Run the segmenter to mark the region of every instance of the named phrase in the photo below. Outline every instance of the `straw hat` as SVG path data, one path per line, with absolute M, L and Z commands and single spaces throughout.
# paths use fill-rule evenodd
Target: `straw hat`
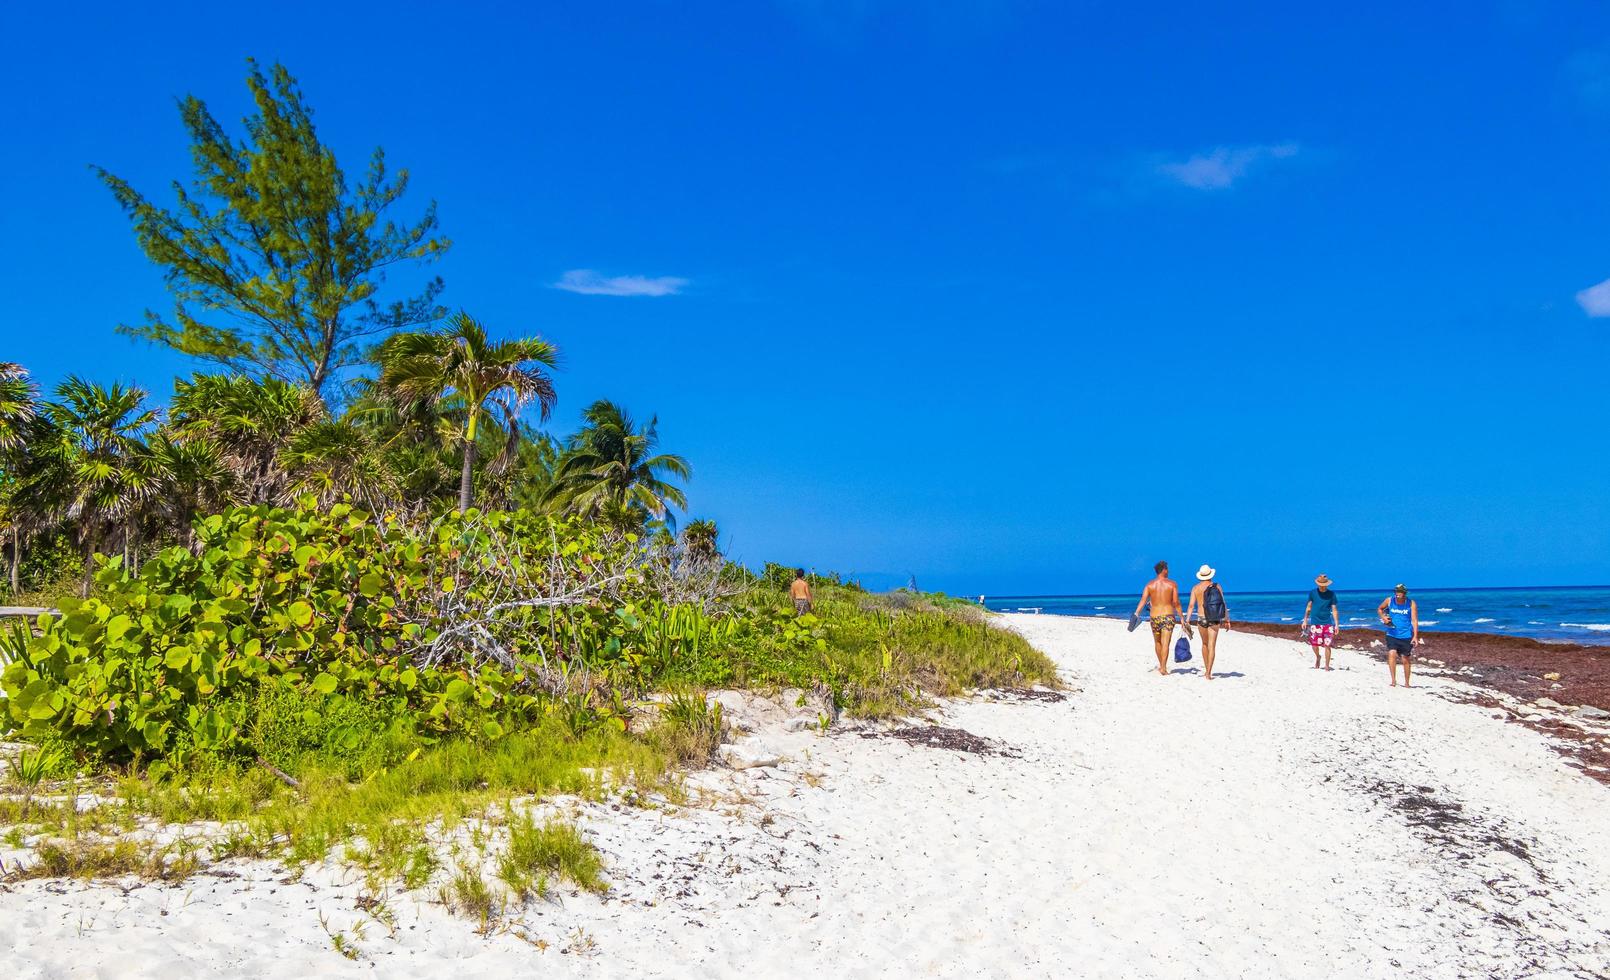
M 1332 584 L 1332 580 L 1326 574 L 1322 573 L 1315 578 L 1315 584 L 1321 588 L 1326 588 Z
M 1199 569 L 1195 577 L 1200 581 L 1207 581 L 1212 579 L 1216 574 L 1216 570 L 1204 563 Z

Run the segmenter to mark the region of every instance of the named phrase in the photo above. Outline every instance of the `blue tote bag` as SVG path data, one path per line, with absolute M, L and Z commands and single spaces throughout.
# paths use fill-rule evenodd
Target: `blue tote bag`
M 1181 663 L 1189 661 L 1192 656 L 1189 640 L 1182 636 L 1177 641 L 1174 648 L 1174 660 Z

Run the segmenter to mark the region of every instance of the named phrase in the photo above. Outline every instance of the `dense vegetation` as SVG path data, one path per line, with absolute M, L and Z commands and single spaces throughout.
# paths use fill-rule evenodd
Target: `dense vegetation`
M 517 794 L 596 791 L 608 769 L 618 785 L 649 786 L 675 763 L 708 760 L 722 736 L 720 713 L 703 696 L 712 687 L 796 688 L 819 700 L 825 725 L 840 710 L 885 717 L 966 688 L 1055 681 L 1051 665 L 1017 636 L 991 628 L 976 609 L 929 595 L 871 595 L 834 577 L 815 577 L 816 612 L 796 616 L 780 565 L 756 574 L 725 559 L 712 520 L 676 521 L 687 506 L 688 461 L 659 447 L 657 418 L 641 423 L 608 399 L 591 404 L 578 431 L 562 438 L 539 430 L 555 402 L 555 345 L 536 337 L 497 340 L 480 320 L 436 307 L 441 281 L 387 306 L 376 301 L 386 267 L 441 254 L 433 205 L 411 226 L 383 218 L 406 189 L 406 173 L 390 181 L 378 150 L 363 184 L 350 191 L 288 74 L 250 69 L 257 110 L 243 142 L 231 141 L 197 99 L 182 103 L 200 177 L 170 212 L 103 171 L 146 253 L 167 271 L 176 311 L 125 331 L 167 344 L 223 370 L 176 379 L 165 407 L 137 387 L 69 377 L 45 395 L 20 365 L 0 364 L 0 526 L 7 566 L 0 597 L 60 610 L 0 629 L 0 733 L 34 745 L 7 768 L 24 793 L 0 794 L 0 825 L 62 838 L 42 845 L 41 874 L 121 872 L 144 860 L 165 873 L 176 865 L 96 836 L 145 812 L 176 820 L 231 820 L 242 835 L 213 854 L 285 849 L 299 861 L 320 857 L 338 841 L 363 841 L 359 861 L 387 878 L 429 879 L 435 858 L 419 849 L 428 823 L 482 811 Z M 599 873 L 568 827 L 531 824 L 512 812 L 503 878 L 516 894 L 543 889 L 549 873 L 594 888 Z M 95 814 L 32 791 L 54 779 L 121 780 Z M 478 907 L 476 880 L 462 873 L 448 902 Z

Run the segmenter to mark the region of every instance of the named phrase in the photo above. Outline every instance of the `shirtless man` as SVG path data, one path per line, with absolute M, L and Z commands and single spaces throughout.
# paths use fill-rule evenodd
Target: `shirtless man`
M 1168 675 L 1168 659 L 1175 628 L 1180 623 L 1181 613 L 1177 584 L 1168 577 L 1168 563 L 1160 560 L 1154 567 L 1157 576 L 1147 584 L 1136 607 L 1135 615 L 1139 616 L 1142 608 L 1150 604 L 1150 622 L 1160 675 Z
M 804 568 L 796 569 L 796 576 L 790 587 L 790 592 L 796 611 L 796 616 L 800 616 L 813 611 L 813 596 Z

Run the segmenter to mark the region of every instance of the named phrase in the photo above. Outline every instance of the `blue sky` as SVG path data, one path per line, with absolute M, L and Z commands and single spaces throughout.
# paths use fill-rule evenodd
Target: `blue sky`
M 9 92 L 0 263 L 8 301 L 0 360 L 20 360 L 49 385 L 67 373 L 137 381 L 164 396 L 183 359 L 114 335 L 114 326 L 169 303 L 91 162 L 153 193 L 189 171 L 174 99 L 194 92 L 231 124 L 247 112 L 243 59 L 282 60 L 299 78 L 324 136 L 354 174 L 374 144 L 414 177 L 405 215 L 434 198 L 454 250 L 440 265 L 449 301 L 508 334 L 542 333 L 563 349 L 558 429 L 599 396 L 660 417 L 664 443 L 694 462 L 693 514 L 717 518 L 735 555 L 831 568 L 963 593 L 1131 590 L 1160 556 L 1182 569 L 1208 560 L 1242 588 L 1301 587 L 1323 568 L 1343 587 L 1610 582 L 1610 455 L 1603 448 L 1610 291 L 1610 193 L 1610 10 L 1596 2 L 1473 2 L 1450 17 L 1429 5 L 1357 4 L 1342 17 L 1306 5 L 752 0 L 728 3 L 501 4 L 39 5 L 0 13 L 0 78 Z

